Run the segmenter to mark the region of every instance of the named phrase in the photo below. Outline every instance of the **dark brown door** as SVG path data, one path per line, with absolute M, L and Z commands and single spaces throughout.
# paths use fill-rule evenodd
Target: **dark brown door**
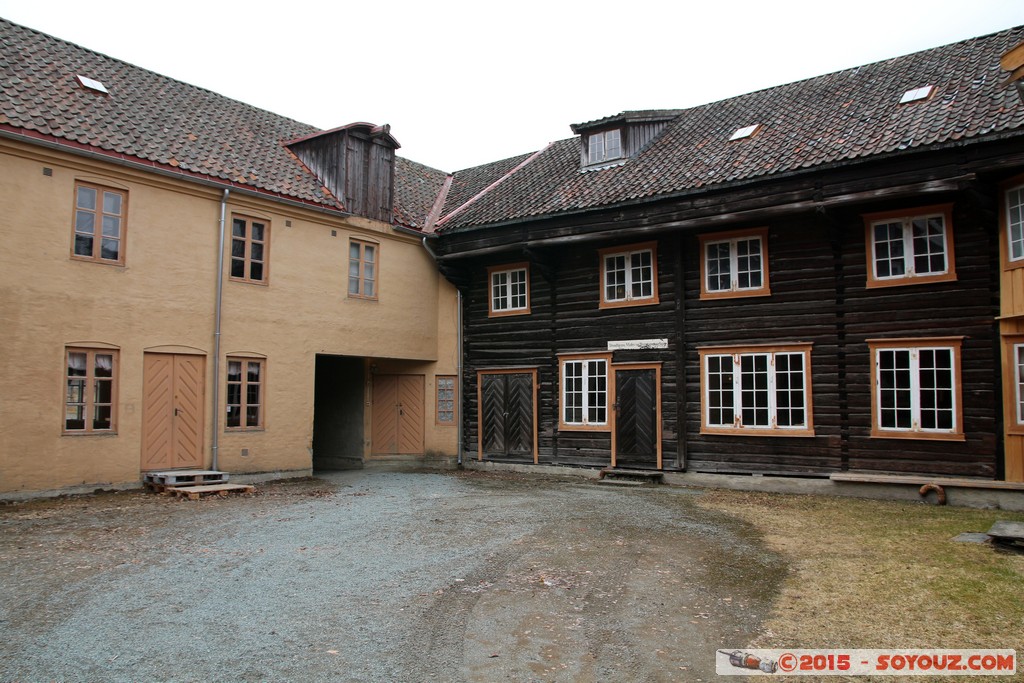
M 615 466 L 625 468 L 660 468 L 658 453 L 658 423 L 657 374 L 655 369 L 615 369 L 616 410 L 615 421 Z
M 533 400 L 533 375 L 529 373 L 481 374 L 481 448 L 483 457 L 499 457 L 508 456 L 533 458 L 534 449 Z
M 375 455 L 398 454 L 421 454 L 424 450 L 424 375 L 374 375 L 373 381 L 371 453 Z

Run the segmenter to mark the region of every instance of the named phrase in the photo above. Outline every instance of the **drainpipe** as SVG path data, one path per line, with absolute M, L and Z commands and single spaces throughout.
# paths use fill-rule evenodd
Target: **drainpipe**
M 460 470 L 463 465 L 463 425 L 462 421 L 463 381 L 463 362 L 462 295 L 461 290 L 456 287 L 457 297 L 457 395 L 458 399 L 455 404 L 455 413 L 457 433 L 457 465 Z M 427 243 L 427 236 L 422 236 L 422 244 L 424 248 L 438 266 L 437 256 Z
M 463 311 L 462 292 L 457 287 L 457 371 L 458 399 L 455 405 L 457 425 L 457 467 L 462 470 L 463 464 L 463 423 L 462 419 L 463 373 L 463 324 L 462 319 Z
M 219 410 L 219 379 L 222 313 L 223 286 L 224 282 L 224 256 L 226 237 L 226 204 L 231 190 L 224 188 L 220 206 L 219 237 L 215 314 L 213 373 L 214 380 L 212 394 L 213 410 L 212 458 L 211 467 L 212 471 L 218 469 L 220 415 Z

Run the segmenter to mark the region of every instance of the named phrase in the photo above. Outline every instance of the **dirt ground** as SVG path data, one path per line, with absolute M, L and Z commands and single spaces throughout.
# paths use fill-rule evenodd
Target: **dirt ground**
M 762 543 L 753 526 L 732 515 L 696 505 L 698 494 L 680 488 L 616 488 L 583 481 L 477 473 L 441 474 L 351 472 L 307 480 L 261 485 L 256 496 L 186 501 L 136 491 L 0 506 L 0 681 L 707 681 L 714 678 L 715 650 L 743 648 L 756 637 L 790 568 Z

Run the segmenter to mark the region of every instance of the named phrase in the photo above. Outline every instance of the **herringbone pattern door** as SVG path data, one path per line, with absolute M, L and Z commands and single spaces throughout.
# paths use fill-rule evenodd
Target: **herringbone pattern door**
M 375 455 L 408 454 L 421 454 L 424 449 L 424 393 L 425 381 L 423 375 L 373 375 L 373 382 L 371 438 L 372 442 L 371 452 Z
M 141 469 L 145 471 L 180 468 L 201 468 L 203 441 L 203 414 L 205 379 L 205 356 L 146 353 L 144 357 L 143 431 L 141 461 Z
M 615 373 L 616 409 L 615 419 L 616 451 L 616 465 L 620 467 L 657 467 L 658 410 L 657 401 L 657 385 L 656 372 L 652 369 L 637 369 L 633 370 L 617 369 Z
M 496 373 L 481 375 L 481 399 L 479 408 L 481 412 L 481 445 L 484 456 L 532 456 L 534 448 L 533 439 L 533 376 L 529 373 Z

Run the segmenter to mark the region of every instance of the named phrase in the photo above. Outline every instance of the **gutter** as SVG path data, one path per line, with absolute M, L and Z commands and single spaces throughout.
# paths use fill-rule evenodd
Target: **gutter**
M 215 314 L 213 364 L 213 377 L 212 400 L 213 405 L 212 422 L 213 433 L 211 443 L 211 470 L 218 470 L 220 415 L 219 411 L 220 363 L 220 356 L 222 321 L 222 308 L 224 277 L 224 257 L 226 238 L 226 205 L 231 190 L 224 188 L 220 205 L 219 234 L 219 247 L 218 251 Z
M 463 423 L 462 418 L 463 408 L 463 325 L 462 321 L 463 313 L 462 291 L 456 287 L 457 299 L 457 359 L 456 363 L 457 377 L 457 399 L 455 403 L 455 415 L 457 434 L 457 467 L 462 470 L 463 464 Z M 435 263 L 440 268 L 437 255 L 428 244 L 428 236 L 424 235 L 422 239 L 422 245 Z

